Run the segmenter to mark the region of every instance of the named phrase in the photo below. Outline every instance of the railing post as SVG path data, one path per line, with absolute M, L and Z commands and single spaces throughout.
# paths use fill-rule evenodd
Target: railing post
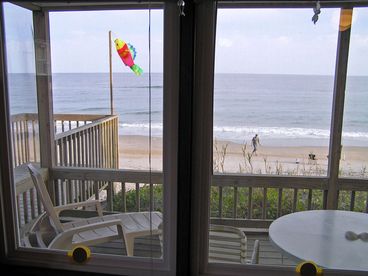
M 113 206 L 114 190 L 114 182 L 109 182 L 108 184 L 107 197 L 107 201 L 108 205 L 107 206 L 109 210 L 109 211 L 113 211 Z
M 292 211 L 292 212 L 296 212 L 297 210 L 298 194 L 298 189 L 294 189 L 293 196 Z
M 307 210 L 311 210 L 312 202 L 312 195 L 313 191 L 314 190 L 310 189 L 308 191 L 308 199 L 307 206 Z
M 33 149 L 33 161 L 35 162 L 39 161 L 37 157 L 36 142 L 36 137 L 35 133 L 36 135 L 35 128 L 35 120 L 32 119 L 32 133 Z
M 113 135 L 114 142 L 114 146 L 115 152 L 114 159 L 115 168 L 118 169 L 119 169 L 119 120 L 117 116 L 114 120 L 114 137 Z
M 223 210 L 223 187 L 221 186 L 219 186 L 219 218 L 222 218 L 223 214 L 222 212 Z
M 233 218 L 236 219 L 237 217 L 237 213 L 238 197 L 238 190 L 237 186 L 234 186 L 234 193 L 233 198 L 234 196 L 233 209 Z
M 356 193 L 355 191 L 351 191 L 350 206 L 350 211 L 354 211 L 355 203 L 355 199 Z
M 248 190 L 248 214 L 247 218 L 250 219 L 252 219 L 253 211 L 253 192 L 252 187 L 249 187 Z
M 263 195 L 262 210 L 262 219 L 266 219 L 267 213 L 267 188 L 263 188 Z
M 140 187 L 139 183 L 136 183 L 135 194 L 136 192 L 135 196 L 136 200 L 136 211 L 139 212 L 140 212 Z
M 121 189 L 121 196 L 122 200 L 121 205 L 121 210 L 122 212 L 126 212 L 126 187 L 125 182 L 120 183 L 122 184 Z
M 41 167 L 48 168 L 52 168 L 55 162 L 54 141 L 54 128 L 53 113 L 52 90 L 51 61 L 50 46 L 49 15 L 48 11 L 33 11 L 35 54 L 37 91 L 38 104 L 39 126 L 39 133 L 40 145 L 43 147 L 40 150 Z M 55 203 L 55 198 L 53 182 L 50 178 L 47 187 L 51 198 Z
M 353 9 L 347 9 L 341 8 L 340 21 L 338 38 L 337 51 L 335 75 L 332 111 L 330 138 L 328 171 L 329 180 L 328 183 L 327 209 L 337 209 L 338 203 L 338 185 L 337 183 L 340 163 L 341 147 L 341 139 L 343 119 L 346 82 L 348 61 L 351 28 L 352 16 Z
M 280 217 L 282 214 L 282 198 L 283 190 L 284 189 L 280 188 L 278 190 L 278 198 L 277 209 L 277 213 L 276 218 Z

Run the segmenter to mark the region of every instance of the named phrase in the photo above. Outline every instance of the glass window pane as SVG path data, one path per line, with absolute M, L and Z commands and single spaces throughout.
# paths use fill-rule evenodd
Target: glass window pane
M 53 82 L 53 99 L 58 147 L 57 163 L 66 166 L 79 166 L 134 169 L 148 169 L 149 164 L 148 159 L 149 112 L 148 41 L 148 10 L 128 10 L 122 11 L 56 12 L 50 14 Z M 152 10 L 151 36 L 152 68 L 151 86 L 152 102 L 152 125 L 153 145 L 152 165 L 154 170 L 162 170 L 163 86 L 163 10 Z M 110 147 L 117 142 L 120 151 L 114 153 L 114 148 L 107 152 L 108 156 L 96 153 L 90 157 L 87 152 L 78 153 L 85 156 L 75 156 L 72 149 L 72 157 L 65 156 L 70 149 L 67 139 L 88 139 L 82 132 L 70 133 L 63 133 L 69 130 L 101 119 L 101 126 L 105 121 L 113 124 L 106 124 L 107 128 L 106 133 L 113 132 L 111 143 L 106 146 Z M 134 62 L 144 70 L 142 76 L 136 76 L 129 67 L 125 66 L 118 54 L 114 42 L 116 38 L 121 39 L 134 47 L 136 54 Z M 115 118 L 111 116 L 110 86 L 109 71 L 109 33 L 110 29 L 112 34 L 112 71 L 113 107 Z M 100 131 L 98 126 L 91 125 L 88 129 L 94 133 Z M 113 163 L 104 160 L 113 153 Z M 99 137 L 95 137 L 96 141 L 92 138 L 92 143 L 99 144 Z M 65 117 L 61 114 L 70 114 Z
M 214 95 L 213 150 L 213 176 L 210 197 L 210 208 L 211 220 L 209 236 L 209 262 L 250 263 L 253 252 L 259 252 L 257 263 L 267 265 L 296 265 L 296 261 L 286 257 L 270 243 L 267 231 L 271 221 L 286 214 L 313 209 L 323 209 L 326 201 L 326 193 L 319 189 L 309 189 L 287 179 L 282 184 L 278 177 L 263 178 L 255 177 L 260 175 L 295 176 L 327 176 L 329 143 L 336 53 L 340 9 L 324 9 L 315 25 L 311 20 L 314 12 L 310 9 L 219 9 L 217 16 Z
M 10 113 L 11 137 L 13 153 L 13 169 L 15 184 L 18 220 L 19 231 L 41 213 L 34 204 L 36 195 L 34 189 L 29 189 L 29 182 L 25 180 L 25 176 L 28 172 L 25 164 L 31 162 L 40 162 L 40 156 L 39 134 L 38 123 L 38 115 L 35 68 L 35 55 L 33 33 L 33 21 L 32 12 L 25 9 L 9 3 L 4 3 L 5 40 L 8 76 L 8 89 Z
M 56 168 L 39 169 L 40 159 L 38 137 L 38 124 L 35 64 L 34 33 L 41 26 L 33 26 L 33 16 L 42 17 L 42 13 L 35 13 L 11 4 L 4 4 L 11 118 L 15 181 L 17 195 L 16 199 L 19 230 L 20 245 L 27 247 L 43 247 L 68 251 L 78 245 L 88 246 L 93 253 L 111 254 L 133 257 L 162 258 L 163 238 L 163 182 L 162 159 L 163 111 L 163 9 L 152 10 L 151 33 L 152 76 L 149 75 L 149 48 L 148 23 L 149 13 L 147 9 L 121 11 L 49 12 L 51 60 L 46 56 L 45 64 L 52 64 L 52 84 L 53 96 L 55 141 L 51 141 L 51 148 L 56 148 Z M 114 113 L 110 114 L 109 42 L 109 30 L 112 30 L 111 46 L 113 75 Z M 149 148 L 152 137 L 152 157 L 150 163 Z M 26 164 L 33 163 L 29 172 Z M 148 130 L 152 119 L 152 133 Z M 154 178 L 148 168 L 155 171 Z M 87 178 L 84 170 L 89 167 Z M 151 108 L 149 99 L 150 93 L 152 97 Z M 37 48 L 37 53 L 41 53 L 42 49 Z M 49 89 L 41 86 L 37 89 Z
M 367 107 L 368 97 L 367 89 L 368 85 L 368 26 L 367 22 L 368 18 L 368 8 L 356 8 L 353 12 L 353 19 L 351 33 L 349 53 L 348 70 L 345 99 L 343 127 L 342 140 L 342 152 L 340 162 L 340 177 L 351 177 L 368 178 L 368 111 Z
M 136 10 L 65 12 L 55 12 L 50 14 L 50 22 L 53 82 L 53 96 L 57 159 L 57 166 L 75 167 L 82 168 L 114 169 L 119 178 L 111 178 L 112 174 L 107 172 L 104 181 L 97 181 L 99 172 L 94 170 L 90 173 L 95 176 L 96 180 L 86 181 L 82 178 L 56 179 L 59 205 L 66 204 L 70 201 L 87 200 L 92 197 L 101 200 L 104 211 L 113 212 L 116 217 L 122 218 L 125 229 L 123 248 L 121 238 L 112 243 L 92 245 L 93 252 L 110 254 L 160 258 L 162 254 L 158 226 L 162 223 L 163 204 L 162 155 L 163 101 L 163 10 L 152 10 L 151 32 L 152 77 L 149 84 L 148 10 Z M 150 186 L 149 181 L 149 126 L 150 112 L 152 117 L 152 170 L 158 170 L 159 179 Z M 110 30 L 111 31 L 112 87 L 113 98 L 110 94 L 109 51 Z M 131 175 L 118 169 L 132 169 Z M 149 102 L 150 89 L 152 97 L 152 105 L 150 111 Z M 69 185 L 77 193 L 68 193 Z M 133 60 L 135 65 L 124 65 Z M 113 103 L 113 115 L 111 111 L 111 99 Z M 151 207 L 154 212 L 150 213 Z
M 259 174 L 298 175 L 327 175 L 328 150 L 331 115 L 334 68 L 335 64 L 338 20 L 338 10 L 324 9 L 323 14 L 315 25 L 310 21 L 311 15 L 310 10 L 298 9 L 220 9 L 218 13 L 217 30 L 214 117 L 214 171 Z
M 33 29 L 33 19 L 30 11 L 9 3 L 4 3 L 5 27 L 5 33 L 7 53 L 9 99 L 12 128 L 13 160 L 15 167 L 30 161 L 39 161 L 38 142 L 38 126 L 36 81 L 35 72 Z

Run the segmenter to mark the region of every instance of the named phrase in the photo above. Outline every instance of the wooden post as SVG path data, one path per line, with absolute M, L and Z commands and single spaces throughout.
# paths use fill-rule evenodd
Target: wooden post
M 52 168 L 55 164 L 55 149 L 54 145 L 55 141 L 54 136 L 53 106 L 52 87 L 51 62 L 50 45 L 49 18 L 49 13 L 46 11 L 34 11 L 33 14 L 35 51 L 36 73 L 37 92 L 38 104 L 39 129 L 40 151 L 41 168 Z M 51 199 L 55 202 L 54 186 L 52 181 L 50 178 L 47 184 Z
M 1 209 L 0 216 L 2 227 L 0 227 L 0 236 L 2 237 L 0 240 L 0 256 L 3 260 L 7 257 L 9 253 L 14 253 L 15 244 L 16 244 L 17 222 L 20 227 L 20 221 L 16 222 L 16 218 L 14 211 L 17 207 L 15 200 L 16 196 L 15 195 L 15 187 L 11 188 L 11 183 L 14 183 L 13 177 L 12 154 L 11 134 L 9 101 L 8 92 L 8 83 L 7 78 L 8 76 L 6 63 L 6 51 L 4 17 L 3 5 L 0 5 L 0 106 L 1 110 L 0 115 L 0 154 L 1 158 L 0 167 L 0 185 L 1 189 L 0 198 L 0 207 Z M 8 210 L 9 206 L 12 206 L 13 210 Z
M 109 32 L 109 68 L 110 86 L 110 106 L 111 114 L 112 116 L 114 112 L 113 99 L 113 94 L 112 77 L 112 49 L 111 51 L 112 46 L 111 41 L 112 41 L 112 37 L 111 30 Z
M 336 63 L 334 87 L 331 124 L 330 137 L 329 155 L 328 174 L 329 178 L 328 185 L 327 204 L 326 209 L 337 209 L 338 203 L 338 185 L 337 183 L 340 163 L 341 147 L 341 140 L 343 119 L 346 82 L 348 61 L 351 27 L 352 15 L 353 9 L 341 9 L 338 39 Z
M 179 51 L 178 55 L 179 59 L 179 89 L 177 105 L 178 112 L 173 113 L 178 117 L 177 157 L 178 156 L 177 164 L 178 168 L 177 173 L 177 229 L 181 232 L 177 237 L 176 257 L 177 263 L 176 271 L 178 276 L 195 274 L 190 271 L 191 257 L 191 243 L 187 243 L 191 238 L 191 223 L 195 220 L 191 220 L 191 186 L 187 183 L 192 183 L 191 178 L 192 154 L 193 151 L 191 138 L 192 132 L 192 113 L 193 105 L 192 101 L 193 95 L 193 66 L 192 62 L 194 53 L 194 2 L 185 2 L 186 16 L 180 16 L 180 39 L 177 45 Z M 177 71 L 177 68 L 170 65 L 170 69 Z M 164 123 L 164 139 L 165 137 L 166 126 Z M 167 167 L 164 167 L 164 172 L 167 173 Z M 168 104 L 164 104 L 164 108 L 168 108 Z M 194 225 L 199 226 L 196 219 Z M 166 184 L 171 182 L 164 182 L 166 190 Z M 173 71 L 171 76 L 175 77 Z M 163 73 L 168 75 L 168 72 Z M 166 115 L 164 109 L 164 116 Z
M 190 257 L 191 257 L 190 270 L 191 274 L 195 275 L 203 273 L 206 269 L 206 265 L 208 261 L 208 257 L 209 209 L 209 201 L 210 189 L 213 171 L 212 164 L 213 140 L 213 102 L 214 68 L 215 41 L 216 25 L 216 2 L 211 0 L 196 1 L 196 5 L 188 9 L 186 4 L 186 10 L 190 14 L 194 14 L 195 18 L 193 23 L 194 29 L 193 45 L 188 46 L 195 50 L 191 56 L 180 56 L 191 62 L 194 60 L 194 68 L 189 67 L 188 72 L 181 72 L 182 76 L 191 73 L 193 77 L 193 87 L 188 87 L 188 91 L 181 91 L 187 94 L 192 93 L 192 112 L 190 117 L 192 121 L 192 136 L 188 143 L 192 145 L 191 149 L 192 153 L 192 164 L 190 172 L 192 176 L 191 181 L 191 227 L 191 246 Z M 180 50 L 186 52 L 185 44 L 181 43 Z M 182 157 L 179 151 L 179 162 Z M 180 198 L 184 197 L 179 191 Z M 183 22 L 182 29 L 187 22 Z M 179 116 L 179 122 L 183 118 Z M 184 36 L 184 40 L 188 39 Z M 182 106 L 180 105 L 179 112 Z

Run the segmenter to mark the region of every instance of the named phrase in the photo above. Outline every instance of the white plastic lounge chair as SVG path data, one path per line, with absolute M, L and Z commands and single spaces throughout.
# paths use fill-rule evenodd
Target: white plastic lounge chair
M 210 225 L 209 242 L 209 261 L 212 262 L 238 263 L 245 264 L 257 264 L 259 261 L 259 242 L 257 239 L 255 242 L 251 259 L 248 260 L 246 257 L 247 241 L 246 234 L 238 228 L 222 225 Z
M 124 238 L 127 254 L 129 256 L 133 256 L 134 250 L 134 238 L 139 237 L 158 234 L 158 226 L 162 221 L 162 214 L 159 212 L 140 212 L 103 215 L 101 205 L 99 201 L 93 200 L 70 204 L 54 207 L 45 185 L 44 180 L 38 169 L 31 164 L 27 164 L 36 189 L 45 209 L 45 213 L 38 218 L 30 232 L 37 241 L 39 246 L 51 248 L 68 250 L 80 244 L 87 245 L 93 245 L 121 238 Z M 60 211 L 82 207 L 89 207 L 94 205 L 99 216 L 91 218 L 81 219 L 69 222 L 62 223 L 59 217 Z M 24 242 L 25 245 L 31 245 L 30 240 Z

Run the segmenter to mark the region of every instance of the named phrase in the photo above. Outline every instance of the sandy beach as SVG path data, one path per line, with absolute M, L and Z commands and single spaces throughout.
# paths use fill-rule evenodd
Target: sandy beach
M 149 141 L 147 136 L 129 135 L 125 135 L 123 136 L 119 136 L 119 167 L 122 169 L 132 169 L 149 170 Z M 162 138 L 152 137 L 152 170 L 162 170 Z
M 226 141 L 217 141 L 214 145 L 213 159 L 215 171 L 237 173 L 251 173 L 295 175 L 327 175 L 328 151 L 328 147 L 277 147 L 262 145 L 258 148 L 257 155 L 252 154 L 252 147 L 248 144 L 244 149 L 244 145 Z M 125 169 L 139 169 L 144 170 L 149 168 L 148 156 L 149 150 L 148 137 L 142 136 L 125 135 L 119 137 L 120 168 Z M 344 174 L 357 175 L 364 173 L 365 168 L 368 168 L 368 147 L 344 147 L 342 151 L 341 163 Z M 162 138 L 152 137 L 152 170 L 162 170 Z M 309 158 L 309 154 L 314 154 L 315 160 Z

